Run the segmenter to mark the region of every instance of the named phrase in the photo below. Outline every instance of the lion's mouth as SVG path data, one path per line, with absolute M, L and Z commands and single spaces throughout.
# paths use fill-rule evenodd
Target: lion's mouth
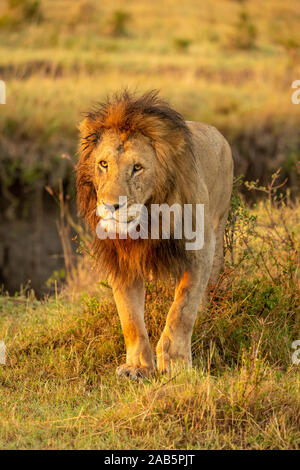
M 124 220 L 115 218 L 115 217 L 110 216 L 112 217 L 100 217 L 101 220 L 105 222 L 114 222 L 118 224 L 128 225 L 129 224 L 132 222 L 139 221 L 140 217 L 139 216 L 135 217 L 132 217 Z
M 121 236 L 121 238 L 127 237 L 129 236 L 135 239 L 136 233 L 143 233 L 143 238 L 148 230 L 148 214 L 146 215 L 142 208 L 132 205 L 127 208 L 114 212 L 103 210 L 103 206 L 99 205 L 97 209 L 97 214 L 100 219 L 98 227 L 100 232 L 100 229 L 111 237 L 116 237 Z

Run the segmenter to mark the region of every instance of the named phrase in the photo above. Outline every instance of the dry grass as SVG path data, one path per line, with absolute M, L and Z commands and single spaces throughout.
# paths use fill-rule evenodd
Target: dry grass
M 291 83 L 298 77 L 300 69 L 300 40 L 298 24 L 299 8 L 298 2 L 264 1 L 264 16 L 260 0 L 240 2 L 226 0 L 201 2 L 190 0 L 186 2 L 157 1 L 151 2 L 134 0 L 125 7 L 122 1 L 112 3 L 106 0 L 98 4 L 89 1 L 45 0 L 40 2 L 43 13 L 43 21 L 24 21 L 12 28 L 0 27 L 0 77 L 7 82 L 7 104 L 0 113 L 1 154 L 13 161 L 11 172 L 5 167 L 6 181 L 13 177 L 17 163 L 24 180 L 29 185 L 42 176 L 52 183 L 55 179 L 51 173 L 65 177 L 70 175 L 70 170 L 58 162 L 61 153 L 74 154 L 76 146 L 76 126 L 81 118 L 81 113 L 89 109 L 93 102 L 101 100 L 108 93 L 125 86 L 142 91 L 156 87 L 187 119 L 205 121 L 218 126 L 243 154 L 237 137 L 241 135 L 258 135 L 261 141 L 254 150 L 264 148 L 269 138 L 269 128 L 276 144 L 278 132 L 283 135 L 288 149 L 277 153 L 280 161 L 274 162 L 276 168 L 289 158 L 288 152 L 293 149 L 298 152 L 298 107 L 291 104 Z M 247 26 L 240 25 L 239 18 L 244 8 L 256 29 L 255 47 L 241 47 L 238 39 L 247 36 Z M 274 157 L 274 145 L 264 149 L 264 158 Z M 120 20 L 126 33 L 114 34 Z M 2 2 L 4 15 L 6 2 Z M 68 17 L 64 16 L 67 5 Z
M 193 335 L 194 369 L 177 371 L 171 377 L 157 376 L 139 383 L 118 379 L 114 373 L 116 366 L 124 360 L 125 348 L 119 321 L 109 287 L 94 281 L 79 293 L 74 281 L 62 292 L 38 302 L 32 293 L 22 293 L 14 297 L 1 296 L 0 336 L 7 344 L 8 362 L 0 368 L 1 406 L 0 448 L 85 449 L 297 449 L 300 445 L 300 383 L 299 366 L 293 365 L 291 343 L 300 336 L 299 285 L 299 205 L 272 203 L 271 218 L 268 214 L 268 201 L 251 210 L 240 201 L 236 204 L 233 198 L 233 210 L 239 214 L 227 229 L 235 232 L 234 264 L 227 251 L 227 265 L 216 290 L 212 291 L 208 306 L 200 311 Z M 156 343 L 172 300 L 173 284 L 147 283 L 146 320 L 152 345 Z M 274 250 L 279 250 L 280 269 L 273 262 Z M 290 236 L 295 246 L 295 253 L 285 247 Z M 263 228 L 264 250 L 258 234 Z M 276 233 L 269 224 L 276 223 Z M 80 276 L 85 272 L 81 265 Z

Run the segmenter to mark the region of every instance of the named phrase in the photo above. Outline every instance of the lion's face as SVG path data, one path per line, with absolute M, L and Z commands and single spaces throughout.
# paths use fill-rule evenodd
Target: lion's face
M 152 233 L 152 213 L 153 205 L 180 203 L 182 205 L 192 200 L 196 191 L 196 164 L 191 133 L 182 116 L 157 97 L 157 92 L 151 91 L 139 97 L 125 91 L 109 98 L 86 116 L 80 125 L 79 161 L 76 170 L 77 201 L 79 210 L 94 235 L 93 254 L 98 265 L 108 276 L 128 281 L 140 276 L 147 276 L 150 272 L 178 276 L 186 260 L 186 251 L 182 239 L 161 240 L 143 235 L 143 216 L 139 220 L 135 230 L 130 231 L 131 218 L 127 217 L 127 236 L 123 238 L 118 230 L 118 235 L 103 239 L 96 230 L 103 224 L 105 232 L 110 231 L 111 225 L 118 226 L 122 217 L 121 210 L 118 206 L 120 196 L 126 196 L 128 210 L 137 205 L 146 206 L 148 225 L 144 223 L 144 229 Z M 132 236 L 132 232 L 142 234 L 136 238 Z
M 94 167 L 94 185 L 97 196 L 97 214 L 100 218 L 100 222 L 108 233 L 117 220 L 117 232 L 122 231 L 122 223 L 126 224 L 127 230 L 136 225 L 140 222 L 141 214 L 137 209 L 139 205 L 146 205 L 153 195 L 157 170 L 157 161 L 155 156 L 155 152 L 148 139 L 141 135 L 131 137 L 123 142 L 121 134 L 113 131 L 108 131 L 103 136 L 100 142 L 93 151 Z M 126 197 L 127 207 L 124 202 Z

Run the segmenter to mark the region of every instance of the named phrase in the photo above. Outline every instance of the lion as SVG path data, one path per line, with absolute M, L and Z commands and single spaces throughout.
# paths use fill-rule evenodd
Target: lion
M 149 91 L 140 97 L 125 90 L 109 98 L 86 115 L 80 127 L 79 161 L 76 168 L 77 201 L 79 210 L 94 235 L 100 220 L 119 220 L 121 208 L 119 202 L 121 196 L 127 196 L 127 209 L 137 204 L 148 208 L 150 212 L 152 205 L 203 205 L 203 246 L 199 249 L 186 249 L 186 237 L 176 238 L 174 234 L 175 221 L 171 223 L 169 238 L 124 238 L 116 234 L 115 238 L 101 239 L 95 235 L 93 254 L 97 265 L 105 274 L 112 287 L 126 345 L 126 363 L 117 368 L 117 374 L 135 380 L 150 376 L 157 368 L 159 372 L 166 373 L 177 364 L 192 365 L 191 340 L 195 320 L 207 286 L 216 284 L 224 262 L 224 231 L 229 211 L 233 179 L 233 160 L 229 144 L 215 127 L 203 123 L 187 121 L 176 111 L 160 98 L 157 91 Z M 145 282 L 150 276 L 157 278 L 174 277 L 176 284 L 174 300 L 166 319 L 166 323 L 156 349 L 156 359 L 149 342 L 144 320 Z

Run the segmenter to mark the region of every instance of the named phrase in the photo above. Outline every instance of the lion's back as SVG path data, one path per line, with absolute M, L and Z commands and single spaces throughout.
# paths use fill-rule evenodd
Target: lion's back
M 232 189 L 233 175 L 233 162 L 231 150 L 227 141 L 221 133 L 214 127 L 208 124 L 188 121 L 187 124 L 193 136 L 193 144 L 195 156 L 199 172 L 200 183 L 205 184 L 208 191 L 210 208 L 211 213 L 224 212 L 229 204 Z

